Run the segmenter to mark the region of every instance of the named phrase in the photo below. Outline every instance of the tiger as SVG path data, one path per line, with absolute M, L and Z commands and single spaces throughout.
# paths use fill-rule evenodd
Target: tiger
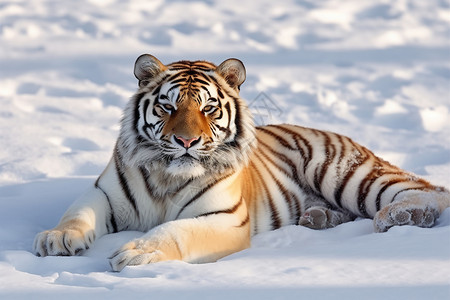
M 433 226 L 440 215 L 450 204 L 450 193 L 446 188 L 437 186 L 378 157 L 365 147 L 340 134 L 288 124 L 256 126 L 249 108 L 239 95 L 241 86 L 246 78 L 246 69 L 240 60 L 231 57 L 218 65 L 205 61 L 179 61 L 165 65 L 149 53 L 137 57 L 134 67 L 134 74 L 138 81 L 138 88 L 125 107 L 120 125 L 120 131 L 109 163 L 93 185 L 68 208 L 55 228 L 37 234 L 32 247 L 37 256 L 70 256 L 83 254 L 97 239 L 107 234 L 130 230 L 143 232 L 141 236 L 126 243 L 109 257 L 112 271 L 121 271 L 124 267 L 174 260 L 196 263 L 214 262 L 226 256 L 250 247 L 252 236 L 288 225 L 297 225 L 315 229 L 328 229 L 359 218 L 372 218 L 375 232 L 384 232 L 394 226 L 411 225 L 427 228 Z

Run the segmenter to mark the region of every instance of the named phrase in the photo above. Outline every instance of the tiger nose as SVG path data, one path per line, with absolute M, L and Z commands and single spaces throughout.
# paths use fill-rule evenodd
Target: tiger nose
M 182 146 L 187 149 L 198 143 L 200 141 L 200 137 L 188 139 L 186 139 L 180 136 L 174 136 L 175 141 Z

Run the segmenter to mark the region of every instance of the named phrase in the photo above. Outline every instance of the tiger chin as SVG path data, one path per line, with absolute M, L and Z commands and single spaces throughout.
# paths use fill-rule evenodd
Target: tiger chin
M 406 172 L 375 156 L 370 150 L 339 134 L 286 124 L 255 127 L 249 109 L 239 95 L 240 87 L 246 77 L 244 65 L 238 59 L 228 59 L 217 66 L 207 61 L 181 61 L 165 65 L 152 55 L 144 54 L 137 59 L 134 69 L 139 88 L 124 110 L 120 133 L 109 164 L 90 189 L 71 205 L 55 228 L 37 234 L 32 250 L 39 256 L 81 254 L 103 235 L 126 230 L 144 231 L 142 236 L 125 244 L 110 256 L 111 269 L 118 272 L 125 267 L 169 260 L 182 260 L 188 262 L 213 262 L 225 256 L 249 247 L 252 235 L 294 224 L 316 229 L 330 228 L 359 217 L 373 218 L 375 232 L 383 232 L 396 225 L 433 226 L 443 210 L 450 206 L 450 192 Z

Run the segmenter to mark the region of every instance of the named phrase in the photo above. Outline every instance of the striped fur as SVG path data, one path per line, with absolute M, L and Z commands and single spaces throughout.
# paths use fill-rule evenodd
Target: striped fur
M 110 257 L 112 270 L 119 271 L 126 266 L 178 259 L 190 262 L 210 262 L 249 246 L 251 235 L 293 224 L 319 229 L 332 227 L 358 217 L 373 218 L 375 231 L 387 231 L 391 226 L 407 224 L 430 228 L 445 208 L 450 206 L 450 195 L 448 191 L 402 170 L 377 157 L 370 151 L 347 137 L 333 133 L 291 125 L 274 125 L 255 127 L 247 107 L 239 95 L 239 88 L 245 79 L 245 67 L 236 59 L 227 60 L 218 66 L 202 61 L 181 61 L 166 66 L 151 55 L 143 55 L 136 61 L 135 72 L 140 88 L 125 109 L 121 130 L 110 162 L 93 187 L 72 205 L 55 228 L 36 235 L 34 250 L 38 255 L 75 255 L 90 247 L 96 237 L 124 230 L 137 230 L 145 232 L 143 236 L 126 244 Z

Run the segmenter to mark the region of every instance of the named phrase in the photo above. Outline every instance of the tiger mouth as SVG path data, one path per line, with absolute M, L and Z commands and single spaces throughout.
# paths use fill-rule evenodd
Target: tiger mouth
M 187 178 L 191 178 L 200 176 L 204 174 L 206 170 L 204 165 L 200 159 L 198 159 L 187 153 L 186 153 L 181 156 L 172 160 L 168 165 L 167 170 L 169 173 L 175 176 L 181 176 Z
M 187 153 L 186 153 L 181 156 L 174 159 L 172 160 L 174 161 L 178 161 L 180 164 L 185 165 L 190 165 L 196 162 L 199 163 L 200 163 L 200 160 L 194 157 L 191 154 Z

